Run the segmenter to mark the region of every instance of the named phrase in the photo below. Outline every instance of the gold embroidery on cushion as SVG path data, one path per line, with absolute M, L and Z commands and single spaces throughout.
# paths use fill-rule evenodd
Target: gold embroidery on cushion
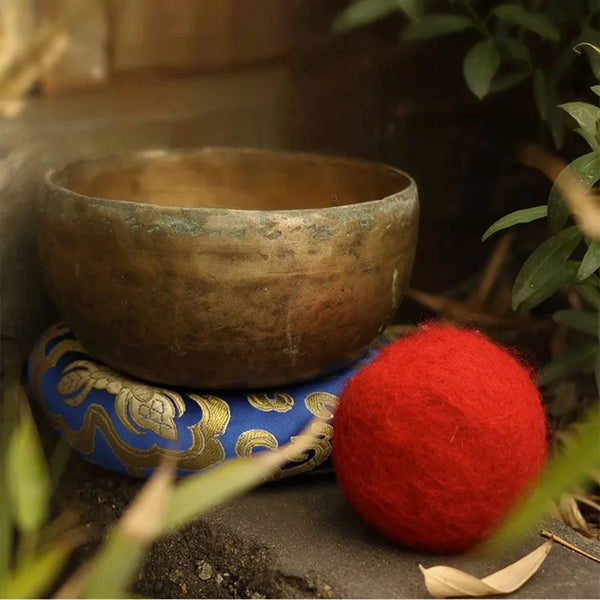
M 135 426 L 143 430 L 149 430 L 166 439 L 176 441 L 178 436 L 174 418 L 185 413 L 185 404 L 181 396 L 174 392 L 142 383 L 124 376 L 108 368 L 86 360 L 78 360 L 68 365 L 62 372 L 62 376 L 57 385 L 57 391 L 62 395 L 78 392 L 75 396 L 63 399 L 67 404 L 74 407 L 79 405 L 85 400 L 92 389 L 105 390 L 115 396 L 115 410 L 120 421 L 132 434 L 142 434 Z
M 215 396 L 201 396 L 190 394 L 190 399 L 198 404 L 202 411 L 202 417 L 199 422 L 188 427 L 192 437 L 191 445 L 185 449 L 166 449 L 153 444 L 149 449 L 136 449 L 125 442 L 116 430 L 112 419 L 103 407 L 97 404 L 88 405 L 80 430 L 72 430 L 60 415 L 51 413 L 44 401 L 42 404 L 52 424 L 63 432 L 66 439 L 82 454 L 90 454 L 94 452 L 95 429 L 99 429 L 115 454 L 122 462 L 129 473 L 141 476 L 142 470 L 156 468 L 164 455 L 178 461 L 178 468 L 185 471 L 199 471 L 225 460 L 225 450 L 218 438 L 225 432 L 230 420 L 229 406 L 224 400 Z M 164 415 L 158 416 L 142 408 L 145 404 L 148 409 L 152 408 L 152 401 L 157 400 L 162 406 L 153 406 L 160 411 L 167 402 L 167 412 L 174 416 L 176 411 L 181 415 L 185 412 L 185 403 L 179 394 L 130 380 L 90 361 L 76 361 L 65 367 L 56 389 L 61 395 L 76 393 L 75 397 L 64 399 L 67 404 L 78 407 L 93 388 L 103 389 L 116 396 L 123 395 L 114 407 L 120 412 L 119 418 L 130 431 L 141 433 L 133 427 L 129 419 L 142 428 L 149 429 L 169 439 L 170 432 Z M 70 338 L 59 342 L 47 353 L 47 345 L 59 335 L 69 331 L 64 323 L 59 323 L 48 330 L 31 354 L 32 382 L 38 397 L 42 398 L 41 382 L 43 374 L 48 369 L 54 368 L 62 356 L 71 351 L 87 353 L 78 340 Z M 158 390 L 158 397 L 147 390 Z M 133 399 L 127 396 L 127 391 L 133 395 Z M 138 385 L 147 389 L 141 391 Z
M 290 462 L 296 462 L 300 464 L 284 468 L 277 468 L 268 480 L 274 480 L 310 471 L 328 459 L 331 453 L 331 441 L 333 430 L 332 426 L 323 422 L 314 422 L 311 427 L 312 435 L 304 434 L 292 437 L 291 442 L 304 438 L 309 445 L 304 452 L 287 457 Z M 235 446 L 235 451 L 238 456 L 251 456 L 254 449 L 259 447 L 274 450 L 278 449 L 278 442 L 274 435 L 266 430 L 258 429 L 252 429 L 244 432 L 239 436 Z
M 157 467 L 162 457 L 168 457 L 177 460 L 177 468 L 186 471 L 199 471 L 224 460 L 225 452 L 219 440 L 214 437 L 205 437 L 203 425 L 208 433 L 225 430 L 229 417 L 229 410 L 227 404 L 219 398 L 211 397 L 213 407 L 221 401 L 226 408 L 225 413 L 220 409 L 209 412 L 208 416 L 204 413 L 200 422 L 189 427 L 192 435 L 192 443 L 187 449 L 173 450 L 153 445 L 147 449 L 135 448 L 126 443 L 116 430 L 114 424 L 105 409 L 97 404 L 92 404 L 87 408 L 81 428 L 77 430 L 71 429 L 60 415 L 47 412 L 50 420 L 55 427 L 61 430 L 69 443 L 81 453 L 88 455 L 94 452 L 95 428 L 100 429 L 115 455 L 122 461 L 128 472 L 141 475 L 141 469 L 152 469 Z M 215 422 L 221 420 L 220 428 Z
M 329 419 L 333 417 L 333 413 L 337 404 L 338 398 L 336 395 L 326 392 L 310 392 L 305 399 L 305 405 L 310 412 L 317 417 L 325 419 Z
M 276 392 L 271 396 L 265 393 L 257 394 L 248 394 L 247 397 L 248 402 L 255 408 L 264 412 L 277 411 L 275 412 L 284 413 L 292 409 L 294 405 L 294 400 L 289 394 L 282 392 Z
M 209 466 L 225 460 L 225 450 L 219 438 L 224 434 L 229 424 L 231 415 L 229 406 L 225 400 L 213 395 L 206 395 L 188 394 L 189 398 L 198 404 L 202 411 L 202 418 L 200 422 L 190 427 L 189 428 L 193 435 L 201 436 L 204 440 L 204 447 L 202 451 L 203 463 L 207 466 Z
M 255 448 L 264 448 L 272 450 L 276 450 L 278 447 L 278 442 L 274 435 L 270 432 L 262 429 L 252 429 L 244 432 L 239 435 L 234 448 L 236 455 L 243 457 L 251 456 Z

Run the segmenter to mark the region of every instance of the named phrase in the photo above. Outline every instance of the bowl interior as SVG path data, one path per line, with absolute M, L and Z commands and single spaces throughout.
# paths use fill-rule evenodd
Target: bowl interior
M 411 185 L 411 180 L 400 172 L 386 166 L 355 159 L 337 158 L 306 154 L 289 154 L 257 150 L 216 149 L 184 154 L 145 154 L 77 162 L 51 176 L 51 182 L 86 196 L 146 203 L 155 205 L 194 208 L 223 208 L 257 210 L 303 209 L 347 205 L 384 198 L 405 189 Z

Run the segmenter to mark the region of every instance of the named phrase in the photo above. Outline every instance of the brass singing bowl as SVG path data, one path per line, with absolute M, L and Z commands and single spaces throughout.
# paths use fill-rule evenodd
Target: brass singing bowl
M 39 222 L 39 252 L 47 287 L 60 313 L 91 355 L 118 370 L 158 384 L 207 388 L 247 388 L 268 387 L 300 381 L 334 370 L 358 358 L 389 322 L 397 309 L 412 269 L 417 234 L 418 204 L 416 183 L 407 175 L 391 167 L 354 159 L 295 153 L 223 148 L 184 152 L 151 152 L 78 162 L 46 175 Z

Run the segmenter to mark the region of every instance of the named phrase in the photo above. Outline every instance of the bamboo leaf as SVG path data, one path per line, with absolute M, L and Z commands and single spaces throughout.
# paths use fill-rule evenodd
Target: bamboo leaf
M 599 311 L 600 311 L 600 292 L 591 286 L 585 285 L 577 285 L 573 286 L 580 296 L 588 302 L 588 303 Z
M 13 544 L 13 529 L 11 500 L 7 470 L 7 447 L 17 420 L 19 412 L 20 380 L 20 373 L 25 357 L 16 344 L 3 340 L 0 356 L 3 379 L 2 384 L 2 395 L 0 401 L 0 535 L 0 582 L 6 577 L 12 560 Z
M 47 468 L 40 440 L 31 413 L 23 400 L 20 419 L 10 438 L 6 459 L 7 463 L 6 467 L 8 488 L 13 517 L 18 528 L 24 534 L 31 534 L 37 531 L 46 521 L 48 513 L 51 490 L 51 486 Z
M 494 14 L 500 19 L 517 25 L 535 33 L 541 37 L 555 41 L 560 41 L 560 32 L 552 22 L 548 16 L 541 12 L 529 11 L 519 4 L 510 3 L 500 5 L 493 10 Z
M 0 598 L 41 598 L 47 593 L 48 589 L 56 579 L 74 548 L 82 542 L 83 538 L 75 532 L 63 535 L 64 536 L 34 556 L 30 556 L 19 562 L 15 569 L 0 585 Z
M 589 246 L 583 258 L 577 274 L 577 278 L 579 281 L 583 281 L 597 272 L 600 268 L 600 242 L 596 241 L 592 241 Z
M 589 311 L 585 311 L 572 309 L 562 310 L 554 313 L 553 320 L 558 323 L 562 324 L 572 329 L 596 336 L 598 324 L 598 313 Z
M 518 503 L 499 527 L 482 546 L 488 550 L 499 550 L 519 542 L 549 509 L 562 493 L 574 489 L 588 480 L 590 475 L 600 464 L 600 419 L 598 419 L 598 411 L 600 407 L 596 403 L 581 422 L 574 442 L 565 447 L 551 460 L 536 487 Z
M 491 225 L 485 232 L 482 237 L 482 241 L 486 240 L 494 234 L 500 231 L 518 224 L 524 224 L 543 218 L 547 216 L 547 204 L 526 209 L 515 211 L 501 218 Z
M 570 348 L 541 368 L 539 382 L 541 386 L 547 385 L 563 377 L 571 374 L 575 372 L 582 372 L 591 371 L 594 367 L 594 361 L 597 355 L 598 347 L 598 343 L 587 343 Z
M 559 105 L 559 107 L 572 117 L 580 126 L 585 131 L 590 135 L 595 136 L 596 130 L 596 124 L 600 115 L 600 108 L 588 103 L 582 102 L 570 102 Z
M 294 457 L 310 448 L 315 436 L 312 420 L 306 429 L 288 443 L 277 450 L 263 452 L 256 456 L 235 459 L 224 463 L 205 473 L 190 476 L 172 488 L 172 469 L 160 469 L 142 489 L 121 519 L 85 575 L 80 575 L 83 579 L 84 598 L 114 598 L 123 597 L 136 574 L 148 547 L 155 537 L 187 524 L 212 508 L 263 483 L 276 469 Z
M 527 302 L 523 308 L 527 310 L 532 308 L 547 298 L 563 285 L 568 283 L 568 278 L 575 272 L 574 265 L 567 263 L 568 258 L 582 239 L 582 234 L 578 226 L 573 226 L 546 240 L 536 249 L 524 263 L 514 283 L 512 297 L 513 310 L 517 310 L 520 306 Z
M 473 27 L 473 22 L 468 18 L 463 16 L 452 14 L 438 13 L 424 16 L 419 20 L 408 25 L 402 32 L 402 39 L 409 41 L 418 40 L 425 40 L 449 34 L 460 32 Z
M 419 567 L 425 578 L 425 584 L 429 593 L 435 598 L 478 597 L 513 593 L 529 580 L 538 570 L 553 547 L 553 541 L 549 540 L 524 557 L 508 566 L 482 579 L 478 578 L 456 568 L 444 566 L 436 566 L 429 568 Z
M 594 375 L 596 379 L 596 390 L 600 395 L 600 348 L 598 348 L 598 354 L 596 354 L 596 363 L 594 366 Z M 600 315 L 598 321 L 598 338 L 600 341 Z
M 173 468 L 161 467 L 150 479 L 137 495 L 103 545 L 89 567 L 82 585 L 84 598 L 122 598 L 127 595 L 128 589 L 137 572 L 149 546 L 159 532 L 161 524 L 173 485 Z
M 164 533 L 176 527 L 180 527 L 190 522 L 199 515 L 204 513 L 218 505 L 261 484 L 271 476 L 277 468 L 289 461 L 291 457 L 298 455 L 308 449 L 315 436 L 312 420 L 304 431 L 287 444 L 274 451 L 263 452 L 254 457 L 243 457 L 231 460 L 207 472 L 191 476 L 180 482 L 172 496 L 162 525 Z
M 332 30 L 337 33 L 342 33 L 372 23 L 400 10 L 401 6 L 398 0 L 358 0 L 348 5 L 334 20 L 332 24 Z
M 568 173 L 567 168 L 586 186 L 590 189 L 600 178 L 600 152 L 595 151 L 584 155 L 576 159 L 567 166 L 557 178 L 551 190 L 548 201 L 548 221 L 551 231 L 556 233 L 562 229 L 566 222 L 569 216 L 569 209 L 563 194 L 560 190 L 561 179 Z
M 468 87 L 474 95 L 481 99 L 487 95 L 490 90 L 491 84 L 499 68 L 501 59 L 499 54 L 492 40 L 488 40 L 475 44 L 467 53 L 463 62 L 463 74 Z

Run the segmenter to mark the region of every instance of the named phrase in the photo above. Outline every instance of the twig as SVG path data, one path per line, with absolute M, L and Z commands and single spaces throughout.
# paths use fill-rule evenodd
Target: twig
M 541 530 L 540 535 L 548 539 L 550 539 L 561 545 L 582 555 L 596 562 L 600 563 L 600 558 L 588 553 L 565 540 L 555 535 L 547 530 Z
M 501 269 L 514 238 L 514 230 L 511 230 L 502 237 L 496 245 L 487 264 L 479 286 L 468 301 L 476 308 L 481 308 L 487 300 L 492 289 L 498 278 Z

